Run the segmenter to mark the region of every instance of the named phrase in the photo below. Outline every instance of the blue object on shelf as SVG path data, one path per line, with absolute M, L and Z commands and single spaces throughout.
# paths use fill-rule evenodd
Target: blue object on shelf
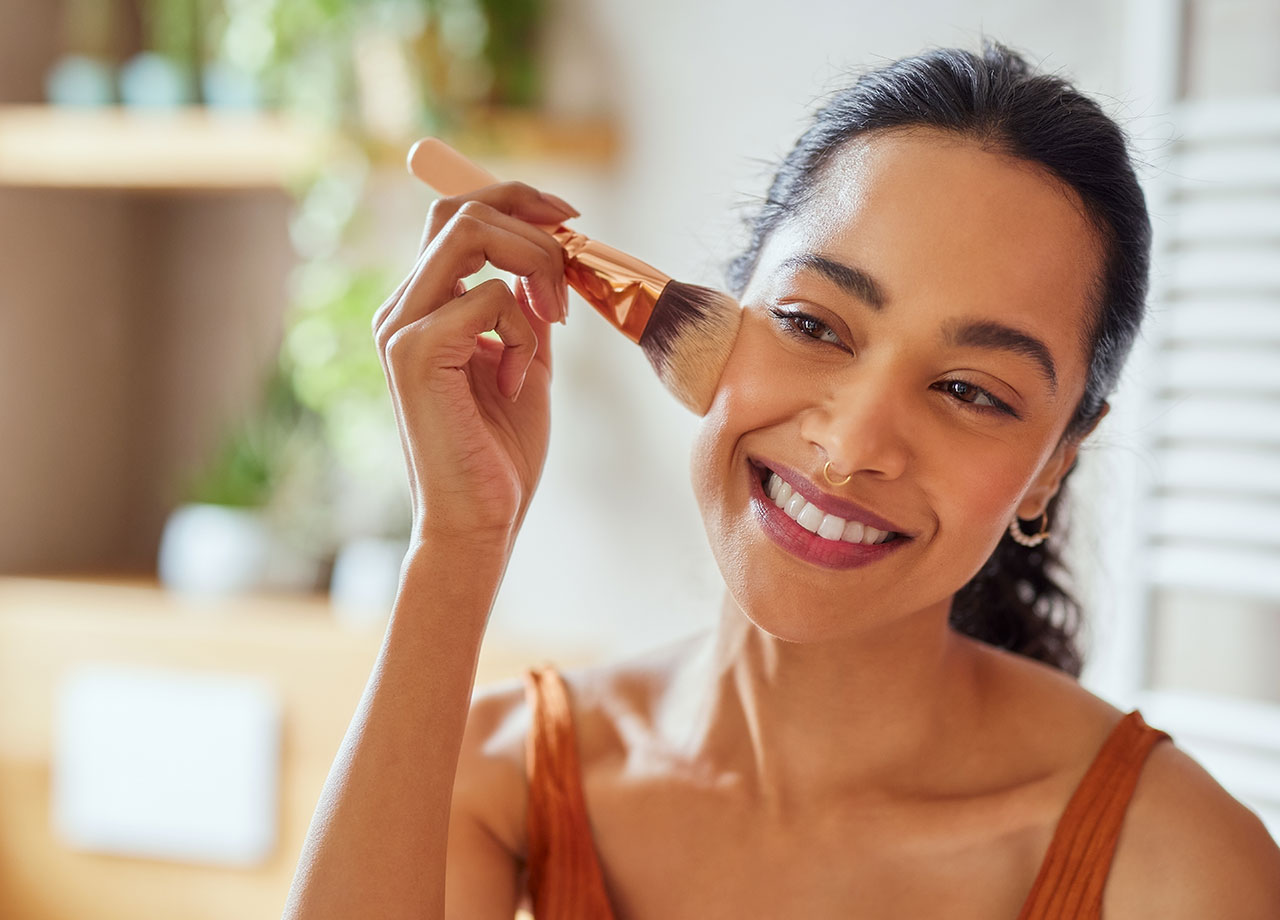
M 114 104 L 116 100 L 114 68 L 107 61 L 82 55 L 65 55 L 56 61 L 47 73 L 45 80 L 45 93 L 47 101 L 55 105 L 76 106 L 105 106 Z
M 257 109 L 261 107 L 262 101 L 257 81 L 249 74 L 220 61 L 212 61 L 204 65 L 202 72 L 202 86 L 205 105 L 214 108 L 244 110 Z
M 143 52 L 134 56 L 122 66 L 119 77 L 121 99 L 125 105 L 152 108 L 166 108 L 186 105 L 195 102 L 191 77 L 171 59 L 153 52 Z

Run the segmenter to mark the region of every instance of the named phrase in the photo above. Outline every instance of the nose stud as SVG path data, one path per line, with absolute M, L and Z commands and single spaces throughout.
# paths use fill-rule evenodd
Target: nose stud
M 830 470 L 832 464 L 829 459 L 824 466 L 823 470 L 823 474 L 828 483 L 834 486 L 841 486 L 846 484 L 852 479 L 851 474 L 845 476 L 843 480 L 837 481 L 832 478 Z

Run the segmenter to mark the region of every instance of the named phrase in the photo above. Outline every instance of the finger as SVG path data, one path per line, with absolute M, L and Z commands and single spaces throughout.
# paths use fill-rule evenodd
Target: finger
M 480 190 L 472 196 L 458 196 L 438 201 L 433 205 L 421 243 L 418 262 L 394 292 L 375 313 L 372 323 L 375 338 L 389 315 L 403 296 L 421 266 L 429 238 L 437 235 L 430 232 L 430 225 L 435 218 L 453 208 L 454 214 L 469 200 L 488 207 L 478 208 L 478 213 L 483 214 L 514 232 L 547 249 L 550 254 L 563 258 L 560 246 L 549 234 L 531 225 L 530 220 L 540 220 L 541 208 L 549 204 L 562 219 L 568 216 L 577 216 L 578 212 L 557 196 L 540 193 L 525 183 L 504 183 Z M 556 295 L 561 307 L 560 318 L 567 314 L 567 291 L 562 283 L 557 286 Z M 437 213 L 437 205 L 447 205 Z
M 522 219 L 510 215 L 483 202 L 470 202 L 458 213 L 465 213 L 521 236 L 544 249 L 551 258 L 563 262 L 564 254 L 563 247 L 549 232 Z
M 421 251 L 414 266 L 401 282 L 395 291 L 380 306 L 375 312 L 372 321 L 372 333 L 376 341 L 378 335 L 378 331 L 402 297 L 423 263 L 425 254 Z
M 529 278 L 532 311 L 546 322 L 558 317 L 564 310 L 563 254 L 558 246 L 543 246 L 516 230 L 500 226 L 475 216 L 474 211 L 483 206 L 472 206 L 456 214 L 448 228 L 430 244 L 414 277 L 401 298 L 386 316 L 375 336 L 380 348 L 384 348 L 397 331 L 439 308 L 451 299 L 456 282 L 475 273 L 488 261 L 498 269 Z
M 561 247 L 551 235 L 540 230 L 526 221 L 511 216 L 484 202 L 477 201 L 470 205 L 471 212 L 505 226 L 509 230 L 544 248 L 551 257 L 563 259 Z M 379 330 L 413 281 L 413 276 L 421 269 L 426 251 L 419 251 L 419 257 L 410 272 L 393 292 L 374 313 L 372 324 L 375 339 L 379 338 Z M 561 317 L 568 311 L 568 295 L 562 284 L 556 292 L 562 307 Z M 533 190 L 516 182 L 521 193 Z M 424 234 L 424 248 L 426 245 L 426 234 Z M 454 298 L 461 295 L 454 291 Z M 461 290 L 467 290 L 464 284 Z
M 395 373 L 450 372 L 466 368 L 479 346 L 479 335 L 494 330 L 502 342 L 503 350 L 496 373 L 499 392 L 512 399 L 518 392 L 538 347 L 537 336 L 506 283 L 498 279 L 491 279 L 473 288 L 441 310 L 426 315 L 399 330 L 387 346 L 388 363 Z
M 564 250 L 558 241 L 547 232 L 525 221 L 508 215 L 481 202 L 477 202 L 468 206 L 468 211 L 480 218 L 522 236 L 545 250 L 553 263 L 559 261 L 562 270 L 552 279 L 551 292 L 556 297 L 557 309 L 550 313 L 543 311 L 542 315 L 549 321 L 558 321 L 567 316 L 568 304 L 568 293 L 566 284 L 563 279 Z M 538 303 L 544 293 L 538 279 L 527 279 L 522 283 L 531 306 Z
M 550 374 L 551 368 L 551 324 L 545 322 L 534 314 L 530 305 L 525 278 L 518 279 L 514 291 L 516 300 L 534 332 L 537 340 L 537 348 L 533 360 L 544 365 Z
M 395 291 L 375 312 L 372 325 L 375 337 L 378 329 L 386 317 L 399 301 L 412 280 L 416 271 L 422 260 L 420 252 L 419 260 L 415 265 L 415 269 L 408 274 Z M 466 292 L 467 288 L 463 281 L 459 280 L 456 285 L 453 296 L 457 297 Z
M 556 225 L 580 214 L 559 197 L 546 194 L 522 182 L 504 182 L 482 188 L 464 195 L 443 197 L 433 202 L 429 209 L 420 244 L 420 251 L 439 233 L 453 216 L 469 201 L 477 201 L 518 219 L 537 225 Z
M 430 207 L 418 248 L 419 260 L 428 245 L 464 203 L 471 200 L 479 201 L 528 223 L 539 225 L 559 223 L 572 217 L 581 216 L 579 212 L 560 197 L 540 191 L 522 182 L 505 182 L 482 188 L 468 194 L 438 198 Z M 377 329 L 402 295 L 413 275 L 412 270 L 394 293 L 375 314 L 372 328 Z

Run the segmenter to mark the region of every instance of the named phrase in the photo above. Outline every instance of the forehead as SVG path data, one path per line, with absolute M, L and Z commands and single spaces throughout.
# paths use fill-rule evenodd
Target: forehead
M 973 142 L 931 128 L 866 136 L 847 145 L 827 167 L 807 205 L 784 221 L 764 248 L 751 287 L 777 281 L 778 265 L 799 252 L 818 252 L 862 268 L 881 282 L 887 293 L 886 315 L 898 304 L 940 306 L 953 313 L 1015 321 L 1054 339 L 1083 359 L 1082 340 L 1101 259 L 1097 238 L 1074 191 L 1039 166 L 979 147 Z

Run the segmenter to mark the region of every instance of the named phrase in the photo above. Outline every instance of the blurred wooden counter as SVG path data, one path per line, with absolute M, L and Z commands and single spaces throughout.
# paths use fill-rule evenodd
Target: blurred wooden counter
M 278 917 L 324 780 L 362 692 L 382 640 L 382 629 L 354 632 L 333 620 L 326 596 L 261 596 L 200 603 L 180 599 L 151 583 L 134 579 L 47 579 L 0 577 L 0 917 L 16 920 L 173 920 L 242 920 Z M 235 870 L 76 852 L 63 845 L 51 831 L 49 801 L 53 716 L 59 682 L 68 669 L 91 662 L 257 675 L 270 681 L 279 695 L 283 712 L 278 843 L 270 861 L 255 869 Z M 553 656 L 507 647 L 490 636 L 481 651 L 476 686 L 518 676 L 523 667 Z M 591 660 L 590 653 L 556 649 L 553 660 L 565 668 Z

